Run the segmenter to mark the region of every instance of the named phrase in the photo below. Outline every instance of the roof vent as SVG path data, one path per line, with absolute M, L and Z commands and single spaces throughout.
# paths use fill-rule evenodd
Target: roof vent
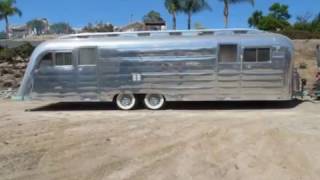
M 111 37 L 116 37 L 120 35 L 118 34 L 109 34 L 106 36 Z
M 204 32 L 199 32 L 199 36 L 208 35 L 214 35 L 214 31 L 202 31 Z
M 169 35 L 172 36 L 181 36 L 182 34 L 182 32 L 169 32 Z
M 87 36 L 80 35 L 75 37 L 85 39 L 90 37 L 86 35 Z
M 246 30 L 236 30 L 232 32 L 234 32 L 234 34 L 247 34 L 249 32 Z
M 150 35 L 152 34 L 148 33 L 138 33 L 137 35 L 141 37 L 151 36 Z

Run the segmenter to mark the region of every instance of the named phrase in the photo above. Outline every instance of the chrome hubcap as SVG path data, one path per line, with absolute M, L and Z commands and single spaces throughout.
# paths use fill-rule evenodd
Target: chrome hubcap
M 162 99 L 158 96 L 160 95 L 151 95 L 149 98 L 149 103 L 153 106 L 155 106 L 159 104 L 160 103 L 160 99 Z
M 122 96 L 122 97 L 120 101 L 121 104 L 125 106 L 129 106 L 132 102 L 132 98 L 130 96 L 126 95 Z

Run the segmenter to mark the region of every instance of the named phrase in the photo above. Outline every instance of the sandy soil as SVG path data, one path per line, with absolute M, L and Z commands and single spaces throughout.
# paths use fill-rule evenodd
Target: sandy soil
M 0 179 L 43 180 L 70 180 L 135 179 L 140 180 L 147 179 L 158 180 L 177 179 L 186 180 L 190 179 L 259 180 L 279 179 L 284 180 L 320 180 L 320 103 L 305 102 L 301 103 L 182 103 L 170 104 L 167 110 L 159 111 L 138 110 L 127 112 L 114 110 L 112 105 L 107 103 L 70 103 L 46 105 L 40 102 L 22 102 L 0 101 Z M 29 108 L 34 108 L 32 112 L 24 111 Z

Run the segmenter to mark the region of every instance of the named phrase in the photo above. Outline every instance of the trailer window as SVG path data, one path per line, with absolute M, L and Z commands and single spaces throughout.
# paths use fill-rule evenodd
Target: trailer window
M 243 61 L 246 62 L 266 62 L 270 61 L 271 57 L 270 56 L 270 48 L 246 48 L 245 50 L 244 48 Z
M 257 60 L 259 62 L 265 62 L 270 61 L 271 57 L 271 53 L 270 48 L 260 48 L 256 51 L 258 51 L 257 54 L 258 54 L 257 57 L 258 57 Z
M 55 64 L 57 66 L 61 66 L 72 65 L 72 53 L 56 53 L 55 56 L 56 59 Z
M 46 67 L 54 65 L 53 64 L 53 62 L 52 53 L 48 53 L 46 54 L 42 57 L 42 58 L 40 62 L 40 68 L 42 67 Z
M 79 55 L 79 64 L 82 65 L 95 65 L 96 63 L 96 49 L 94 48 L 82 48 L 81 50 L 80 48 Z
M 245 62 L 256 62 L 257 56 L 257 50 L 253 48 L 249 48 L 251 49 L 246 49 L 245 48 L 243 57 Z
M 219 62 L 228 62 L 226 63 L 232 62 L 236 62 L 237 60 L 237 45 L 220 45 L 219 56 Z

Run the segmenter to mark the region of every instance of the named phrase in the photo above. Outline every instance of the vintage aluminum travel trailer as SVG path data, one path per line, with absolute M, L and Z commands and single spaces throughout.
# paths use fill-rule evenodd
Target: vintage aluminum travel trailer
M 148 109 L 159 109 L 168 101 L 249 101 L 290 100 L 294 98 L 295 94 L 300 88 L 298 76 L 293 69 L 293 44 L 287 37 L 277 34 L 249 29 L 222 29 L 221 30 L 177 31 L 143 32 L 119 33 L 92 33 L 71 35 L 48 41 L 43 43 L 36 48 L 32 55 L 16 98 L 21 100 L 28 99 L 47 99 L 59 101 L 115 101 L 119 108 L 127 110 L 134 108 L 137 101 L 141 99 Z

